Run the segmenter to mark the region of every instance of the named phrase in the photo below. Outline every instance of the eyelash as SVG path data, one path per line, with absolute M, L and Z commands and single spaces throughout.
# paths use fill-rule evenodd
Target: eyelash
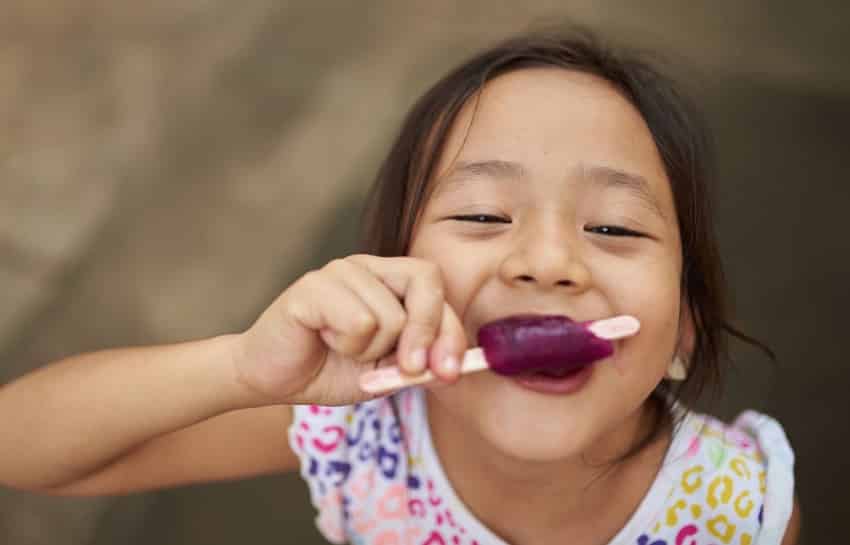
M 585 231 L 608 236 L 621 237 L 634 237 L 638 238 L 647 236 L 642 233 L 618 226 L 602 225 L 601 226 L 585 227 Z
M 598 234 L 615 237 L 642 237 L 646 236 L 642 233 L 618 226 L 606 225 L 585 227 L 585 231 Z M 485 214 L 476 214 L 472 215 L 465 215 L 453 216 L 448 219 L 476 223 L 503 223 L 507 224 L 511 223 L 510 219 L 504 218 L 497 216 Z
M 511 223 L 510 219 L 488 214 L 474 214 L 472 215 L 465 215 L 453 216 L 448 219 L 477 223 Z

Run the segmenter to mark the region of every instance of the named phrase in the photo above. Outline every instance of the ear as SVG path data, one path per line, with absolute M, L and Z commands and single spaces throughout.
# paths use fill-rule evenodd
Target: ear
M 677 344 L 677 354 L 686 361 L 689 361 L 693 353 L 695 345 L 695 324 L 692 311 L 686 297 L 684 295 L 681 300 L 680 306 L 679 323 L 678 327 L 679 331 L 679 336 Z

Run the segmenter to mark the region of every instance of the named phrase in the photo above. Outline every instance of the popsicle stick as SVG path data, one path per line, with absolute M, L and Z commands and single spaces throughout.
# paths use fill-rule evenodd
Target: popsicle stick
M 588 325 L 587 329 L 591 331 L 595 336 L 608 340 L 614 340 L 634 335 L 640 330 L 640 324 L 636 317 L 628 315 L 622 315 L 613 318 L 595 321 Z
M 404 375 L 398 366 L 388 366 L 363 373 L 360 378 L 360 386 L 363 391 L 374 394 L 379 394 L 406 387 L 430 382 L 437 379 L 429 369 L 418 375 Z M 479 346 L 465 351 L 461 365 L 460 373 L 465 374 L 489 368 L 483 352 Z
M 437 379 L 429 369 L 418 375 L 406 375 L 396 366 L 387 366 L 363 373 L 360 378 L 360 387 L 365 392 L 378 395 L 409 386 L 427 383 Z M 597 337 L 608 340 L 615 340 L 636 334 L 640 327 L 640 323 L 634 316 L 623 315 L 608 319 L 600 320 L 591 323 L 586 327 Z M 460 374 L 466 374 L 486 369 L 488 365 L 481 347 L 476 347 L 467 350 L 464 354 L 461 365 Z

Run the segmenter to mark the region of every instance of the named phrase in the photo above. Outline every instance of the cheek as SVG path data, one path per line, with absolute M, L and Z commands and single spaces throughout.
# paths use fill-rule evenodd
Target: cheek
M 634 315 L 641 321 L 641 330 L 637 336 L 623 343 L 624 357 L 629 361 L 623 371 L 629 375 L 638 370 L 646 375 L 647 385 L 664 374 L 677 343 L 681 295 L 678 261 L 671 258 L 659 259 L 637 263 L 633 266 L 612 268 L 598 271 L 598 278 L 615 312 Z
M 592 274 L 595 282 L 608 299 L 617 306 L 618 310 L 634 313 L 640 318 L 639 314 L 646 314 L 654 320 L 665 317 L 677 320 L 680 297 L 681 268 L 680 261 L 672 252 L 662 251 L 634 259 L 616 259 L 608 258 L 595 260 L 592 265 Z
M 429 261 L 439 266 L 441 271 L 446 301 L 455 311 L 463 323 L 467 308 L 485 280 L 489 264 L 483 261 L 482 256 L 478 256 L 467 247 L 445 241 L 437 242 L 426 235 L 417 239 L 411 246 L 409 256 Z

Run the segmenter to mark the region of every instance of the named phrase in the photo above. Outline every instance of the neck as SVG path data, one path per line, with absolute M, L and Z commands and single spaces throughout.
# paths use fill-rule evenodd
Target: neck
M 617 460 L 648 436 L 661 407 L 650 400 L 615 432 L 599 439 L 597 446 L 578 455 L 545 463 L 516 459 L 496 450 L 428 395 L 428 412 L 432 438 L 444 469 L 458 496 L 478 519 L 507 542 L 518 545 L 531 544 L 562 543 L 566 534 L 572 543 L 607 543 L 629 519 L 650 487 L 658 471 L 669 443 L 670 429 L 666 425 L 663 433 L 635 455 L 614 463 L 599 463 L 594 460 Z

